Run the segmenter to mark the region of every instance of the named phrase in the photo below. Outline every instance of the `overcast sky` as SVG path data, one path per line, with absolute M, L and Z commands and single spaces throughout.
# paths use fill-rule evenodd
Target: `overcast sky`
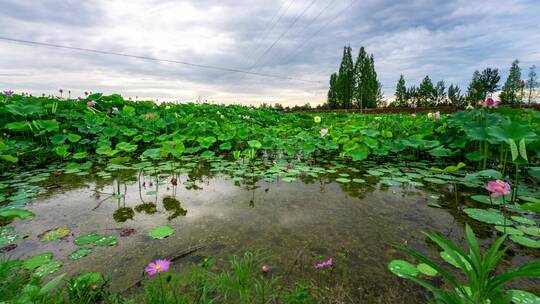
M 85 91 L 119 93 L 124 96 L 165 100 L 213 100 L 217 102 L 253 104 L 279 102 L 286 105 L 323 102 L 326 98 L 329 75 L 338 69 L 344 45 L 352 45 L 356 57 L 359 46 L 365 46 L 368 52 L 374 54 L 376 69 L 386 97 L 392 99 L 399 74 L 404 74 L 407 85 L 416 84 L 427 74 L 433 79 L 459 84 L 464 92 L 474 70 L 489 67 L 499 67 L 505 80 L 512 59 L 519 58 L 525 78 L 530 65 L 540 66 L 540 0 L 425 0 L 405 1 L 383 0 L 201 0 L 195 1 L 129 0 L 42 1 L 0 0 L 0 36 L 202 64 L 297 78 L 301 80 L 271 78 L 193 67 L 172 63 L 159 62 L 12 43 L 0 40 L 0 90 L 9 89 L 19 92 L 57 94 L 58 89 L 71 90 L 74 97 Z

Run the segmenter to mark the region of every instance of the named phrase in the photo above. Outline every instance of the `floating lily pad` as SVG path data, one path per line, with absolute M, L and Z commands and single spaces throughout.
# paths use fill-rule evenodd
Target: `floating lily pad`
M 100 246 L 113 246 L 118 244 L 118 241 L 116 237 L 114 236 L 105 236 L 101 238 L 94 242 L 95 245 Z
M 535 236 L 540 237 L 540 228 L 539 228 L 535 226 L 525 226 L 519 225 L 521 226 L 517 226 L 517 228 L 526 234 L 533 236 Z
M 41 253 L 43 254 L 36 255 L 26 260 L 22 263 L 22 268 L 27 269 L 34 269 L 39 267 L 50 262 L 52 260 L 53 254 L 51 253 Z
M 175 231 L 174 229 L 168 226 L 160 226 L 150 231 L 148 234 L 151 238 L 158 239 L 162 239 L 167 237 L 173 234 Z
M 337 177 L 336 182 L 343 183 L 350 183 L 351 181 L 350 179 L 346 178 L 338 178 Z
M 437 178 L 433 178 L 427 177 L 423 179 L 425 181 L 430 183 L 439 184 L 445 184 L 449 183 L 448 181 L 441 179 Z
M 284 177 L 283 176 L 282 181 L 290 183 L 295 181 L 296 179 L 293 177 Z
M 47 231 L 40 235 L 39 237 L 40 237 L 42 241 L 48 241 L 60 239 L 65 237 L 69 235 L 71 232 L 67 227 L 63 227 L 48 231 Z
M 355 183 L 359 183 L 359 184 L 367 182 L 363 179 L 359 178 L 354 178 L 351 180 Z
M 512 303 L 517 304 L 540 304 L 540 297 L 539 297 L 532 293 L 520 290 L 510 290 L 509 292 L 511 293 L 512 297 Z
M 27 210 L 15 208 L 9 209 L 5 208 L 0 210 L 0 216 L 5 217 L 11 218 L 12 217 L 16 217 L 22 219 L 24 219 L 30 216 L 35 216 L 35 214 Z
M 388 265 L 388 269 L 395 274 L 400 277 L 413 276 L 417 276 L 419 271 L 416 266 L 406 261 L 397 259 L 399 260 L 392 260 Z
M 4 245 L 9 244 L 15 241 L 18 237 L 18 235 L 14 232 L 14 228 L 12 227 L 7 226 L 5 227 L 0 227 L 0 245 Z
M 430 266 L 424 263 L 420 263 L 417 267 L 418 271 L 423 274 L 429 276 L 435 276 L 438 274 L 437 270 L 436 270 Z
M 76 260 L 84 257 L 87 256 L 93 252 L 93 249 L 89 248 L 80 248 L 69 255 L 69 258 L 73 260 Z
M 506 227 L 506 231 L 505 228 L 505 226 L 495 226 L 495 229 L 500 232 L 504 234 L 505 233 L 509 235 L 523 235 L 524 233 L 524 232 L 520 230 L 513 227 Z
M 74 242 L 75 244 L 80 246 L 83 245 L 93 244 L 94 243 L 102 238 L 100 235 L 94 232 L 91 233 L 80 237 L 78 237 Z
M 516 235 L 512 235 L 508 238 L 514 242 L 520 245 L 531 248 L 540 248 L 540 241 L 534 240 L 530 238 L 523 236 Z
M 534 220 L 520 216 L 511 216 L 511 219 L 517 222 L 527 225 L 536 225 L 536 222 Z
M 503 199 L 502 197 L 492 198 L 490 196 L 482 195 L 475 195 L 470 198 L 478 202 L 489 205 L 500 205 L 504 203 Z
M 490 224 L 501 225 L 503 226 L 512 224 L 512 221 L 505 219 L 504 215 L 500 211 L 492 209 L 484 210 L 485 209 L 467 208 L 462 210 L 470 217 L 478 221 Z
M 35 270 L 34 274 L 35 276 L 43 278 L 53 273 L 59 269 L 62 265 L 63 264 L 59 261 L 50 261 L 50 262 L 39 267 Z

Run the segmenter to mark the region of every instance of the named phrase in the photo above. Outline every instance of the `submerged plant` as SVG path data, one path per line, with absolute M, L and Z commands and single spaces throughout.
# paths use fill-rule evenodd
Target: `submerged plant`
M 423 233 L 442 249 L 441 256 L 446 261 L 463 272 L 465 278 L 464 282 L 457 276 L 415 250 L 402 246 L 395 246 L 400 250 L 424 264 L 429 266 L 442 276 L 446 287 L 439 288 L 428 281 L 421 278 L 413 265 L 404 261 L 400 261 L 407 267 L 390 268 L 396 275 L 410 280 L 429 290 L 433 296 L 429 303 L 466 303 L 475 304 L 480 303 L 484 304 L 491 303 L 510 303 L 513 297 L 518 291 L 505 289 L 503 285 L 516 278 L 525 277 L 540 278 L 540 261 L 530 262 L 512 270 L 496 274 L 495 270 L 498 263 L 505 254 L 507 247 L 502 247 L 507 235 L 501 237 L 482 255 L 475 235 L 471 228 L 466 224 L 465 233 L 469 249 L 468 253 L 461 249 L 458 245 L 436 233 Z M 394 265 L 400 260 L 394 260 Z

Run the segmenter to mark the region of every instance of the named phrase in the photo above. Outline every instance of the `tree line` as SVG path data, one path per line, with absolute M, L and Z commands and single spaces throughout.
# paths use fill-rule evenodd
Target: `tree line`
M 366 53 L 365 48 L 361 47 L 355 62 L 353 59 L 351 46 L 344 47 L 342 60 L 338 72 L 331 75 L 327 103 L 324 107 L 332 109 L 372 108 L 376 108 L 383 97 L 381 85 L 377 78 L 377 74 L 375 70 L 373 54 Z
M 407 87 L 404 75 L 400 75 L 396 88 L 394 101 L 386 106 L 393 107 L 404 107 L 450 105 L 477 105 L 481 101 L 491 96 L 500 90 L 499 98 L 503 104 L 531 103 L 539 94 L 539 85 L 535 66 L 531 66 L 526 80 L 522 79 L 522 75 L 518 60 L 514 60 L 511 65 L 509 75 L 501 88 L 500 83 L 501 77 L 497 68 L 486 68 L 481 71 L 476 70 L 465 92 L 456 84 L 447 85 L 444 80 L 433 82 L 427 74 L 418 86 L 414 85 Z M 367 54 L 364 47 L 361 47 L 355 63 L 352 58 L 352 49 L 347 45 L 344 49 L 339 71 L 330 75 L 330 85 L 326 103 L 321 107 L 329 109 L 373 108 L 386 105 L 383 96 L 381 85 L 377 78 L 377 74 L 375 70 L 373 54 Z

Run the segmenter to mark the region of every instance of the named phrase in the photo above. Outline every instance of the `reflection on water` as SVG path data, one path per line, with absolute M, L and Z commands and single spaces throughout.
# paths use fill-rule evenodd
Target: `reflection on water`
M 35 200 L 29 207 L 38 216 L 18 222 L 15 226 L 18 232 L 29 232 L 34 236 L 21 241 L 19 247 L 9 254 L 24 257 L 51 250 L 64 264 L 63 270 L 72 273 L 84 271 L 98 271 L 112 275 L 114 290 L 124 290 L 138 280 L 145 265 L 152 259 L 174 256 L 186 249 L 198 245 L 205 246 L 193 255 L 216 257 L 221 263 L 233 254 L 240 254 L 247 250 L 262 250 L 266 253 L 273 272 L 279 275 L 288 274 L 288 280 L 308 280 L 337 287 L 356 301 L 368 303 L 419 303 L 425 298 L 425 292 L 409 282 L 395 278 L 385 267 L 389 261 L 402 255 L 392 248 L 391 244 L 406 244 L 433 257 L 437 256 L 436 248 L 426 242 L 420 231 L 432 230 L 437 231 L 456 241 L 463 242 L 463 225 L 466 219 L 458 210 L 458 206 L 464 204 L 464 197 L 448 190 L 445 186 L 423 191 L 412 187 L 390 187 L 379 184 L 371 177 L 366 178 L 366 183 L 337 184 L 334 176 L 305 176 L 295 182 L 270 182 L 253 175 L 242 180 L 227 178 L 204 166 L 195 165 L 189 172 L 154 173 L 150 172 L 118 171 L 109 179 L 60 176 L 58 182 L 66 185 Z M 68 260 L 67 256 L 76 249 L 72 238 L 94 231 L 119 237 L 119 245 L 112 247 L 99 247 L 89 256 L 77 261 Z M 35 236 L 47 229 L 64 226 L 70 228 L 75 236 L 61 241 L 41 242 Z M 164 240 L 154 240 L 147 236 L 148 231 L 160 225 L 169 225 L 175 229 L 175 234 Z M 336 269 L 324 274 L 316 271 L 312 265 L 331 257 L 336 261 Z M 538 254 L 534 252 L 520 253 L 515 251 L 505 261 L 506 265 L 523 262 Z M 483 235 L 483 246 L 494 239 L 479 227 L 474 228 Z M 173 263 L 177 270 L 183 270 L 188 264 L 189 258 Z M 522 285 L 534 291 L 535 281 L 521 281 Z M 427 203 L 437 203 L 445 208 L 429 208 Z

